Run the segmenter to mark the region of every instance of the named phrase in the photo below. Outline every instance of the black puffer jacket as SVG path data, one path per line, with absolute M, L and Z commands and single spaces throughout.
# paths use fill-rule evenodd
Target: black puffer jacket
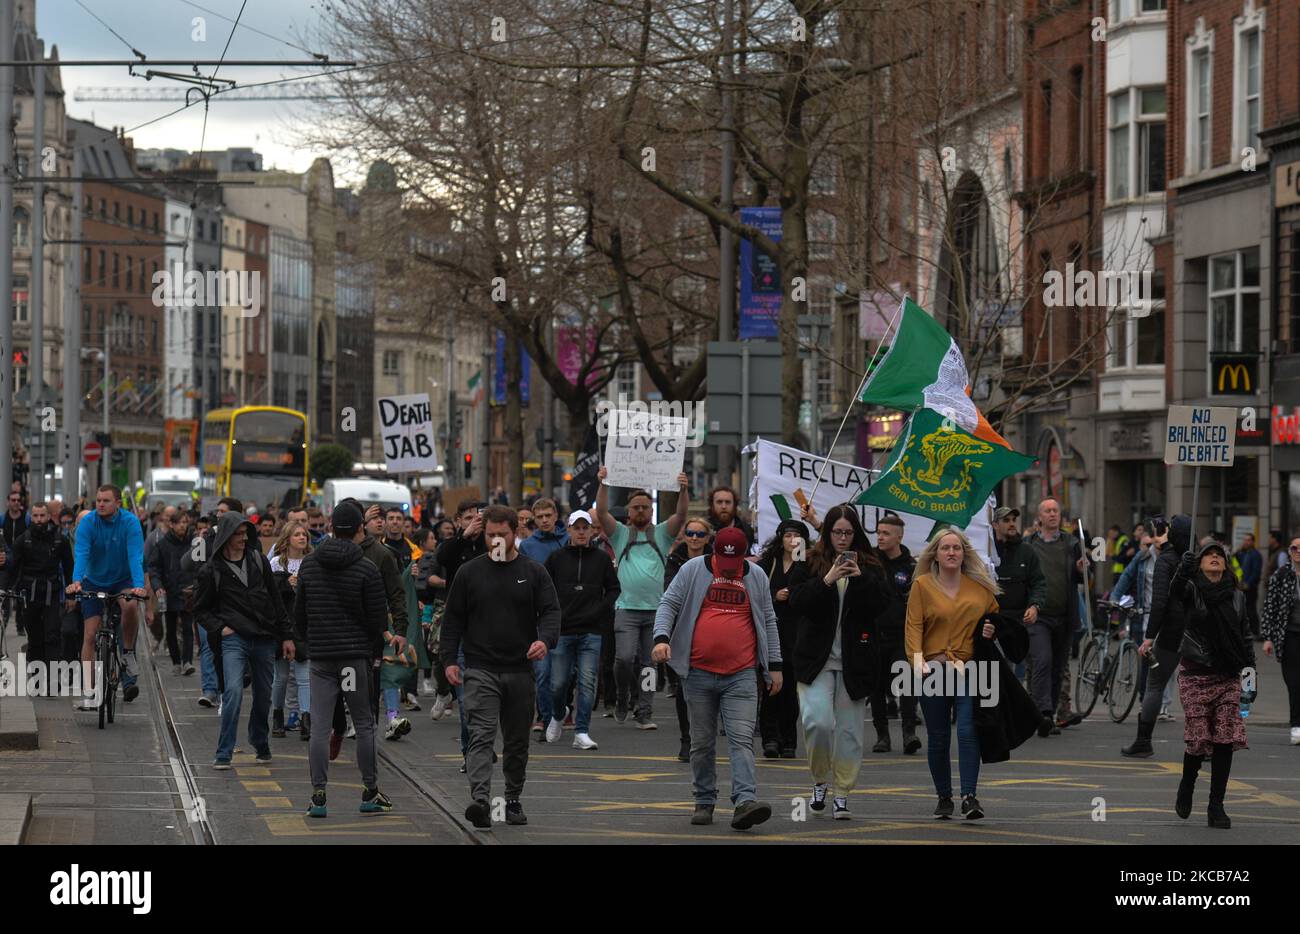
M 1191 520 L 1187 514 L 1178 514 L 1171 519 L 1168 540 L 1161 548 L 1153 570 L 1150 614 L 1146 630 L 1146 638 L 1154 640 L 1159 648 L 1177 653 L 1181 643 L 1185 622 L 1179 614 L 1167 612 L 1170 605 L 1170 589 L 1182 556 L 1190 548 Z
M 906 547 L 900 544 L 900 555 L 895 558 L 889 558 L 878 549 L 876 554 L 883 564 L 891 598 L 889 604 L 880 614 L 877 621 L 877 628 L 882 645 L 897 647 L 903 643 L 906 608 L 916 562 Z
M 295 636 L 305 643 L 312 658 L 372 658 L 388 624 L 388 613 L 383 581 L 379 571 L 355 542 L 330 537 L 304 559 L 299 569 L 294 612 Z

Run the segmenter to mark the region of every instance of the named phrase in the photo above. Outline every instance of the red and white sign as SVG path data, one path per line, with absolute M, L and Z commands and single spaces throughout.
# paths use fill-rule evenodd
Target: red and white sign
M 103 451 L 103 446 L 97 441 L 92 440 L 87 442 L 83 449 L 83 460 L 88 463 L 92 463 L 97 461 L 102 457 Z

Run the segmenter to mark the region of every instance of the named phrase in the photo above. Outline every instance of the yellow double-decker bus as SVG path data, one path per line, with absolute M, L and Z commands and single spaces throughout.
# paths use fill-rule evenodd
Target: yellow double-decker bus
M 203 430 L 203 470 L 216 497 L 231 496 L 260 509 L 268 504 L 281 508 L 298 505 L 306 501 L 309 479 L 307 416 L 303 412 L 274 406 L 245 406 L 213 410 L 205 416 Z

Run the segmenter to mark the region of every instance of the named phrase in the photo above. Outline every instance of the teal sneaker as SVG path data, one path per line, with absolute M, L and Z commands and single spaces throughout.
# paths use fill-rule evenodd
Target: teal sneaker
M 312 796 L 311 803 L 307 811 L 307 816 L 313 818 L 324 818 L 327 816 L 326 799 L 326 794 L 324 789 L 314 791 Z
M 392 802 L 381 792 L 377 788 L 364 791 L 360 807 L 360 813 L 390 812 L 393 808 Z

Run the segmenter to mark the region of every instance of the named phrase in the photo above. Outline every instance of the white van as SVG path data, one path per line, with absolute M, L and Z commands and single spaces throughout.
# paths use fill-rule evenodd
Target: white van
M 202 479 L 200 467 L 157 467 L 148 470 L 145 484 L 146 494 L 145 502 L 150 506 L 159 502 L 168 505 L 189 507 L 192 503 L 192 493 L 198 490 Z
M 396 482 L 383 480 L 338 478 L 324 481 L 322 495 L 322 510 L 326 516 L 331 515 L 336 504 L 342 499 L 354 498 L 366 508 L 376 503 L 385 509 L 396 506 L 409 515 L 411 511 L 411 495 L 406 487 Z

